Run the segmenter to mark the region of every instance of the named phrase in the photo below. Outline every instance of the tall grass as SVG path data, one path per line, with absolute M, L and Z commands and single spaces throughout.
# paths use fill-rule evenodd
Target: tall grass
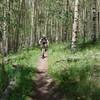
M 15 80 L 16 84 L 16 86 L 12 92 L 9 98 L 7 99 L 10 100 L 24 100 L 33 93 L 34 89 L 34 85 L 35 87 L 34 83 L 33 79 L 34 79 L 36 71 L 36 67 L 39 55 L 39 52 L 41 52 L 37 49 L 33 49 L 35 50 L 26 51 L 22 51 L 18 53 L 14 54 L 12 54 L 8 55 L 7 59 L 9 59 L 9 63 L 5 66 L 7 74 L 8 74 L 10 80 L 13 80 L 11 79 Z M 15 69 L 13 66 L 14 64 L 16 67 Z M 3 81 L 0 83 L 3 84 Z M 1 79 L 1 75 L 0 77 Z
M 90 45 L 90 43 L 88 48 L 88 46 L 83 48 L 79 49 L 77 53 L 73 54 L 66 48 L 65 44 L 58 44 L 60 45 L 55 44 L 53 45 L 52 45 L 50 50 L 49 51 L 49 73 L 51 76 L 56 82 L 56 83 L 62 92 L 67 96 L 68 100 L 79 100 L 77 99 L 84 100 L 99 100 L 100 96 L 100 48 L 99 44 L 94 45 Z

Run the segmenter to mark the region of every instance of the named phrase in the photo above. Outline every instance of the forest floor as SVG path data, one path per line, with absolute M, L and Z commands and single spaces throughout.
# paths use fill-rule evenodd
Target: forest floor
M 46 51 L 45 56 L 45 58 L 44 59 L 40 57 L 38 62 L 37 69 L 36 80 L 35 78 L 36 87 L 35 94 L 33 100 L 65 100 L 61 98 L 63 98 L 62 95 L 57 89 L 55 85 L 55 83 L 52 78 L 48 75 L 48 55 Z

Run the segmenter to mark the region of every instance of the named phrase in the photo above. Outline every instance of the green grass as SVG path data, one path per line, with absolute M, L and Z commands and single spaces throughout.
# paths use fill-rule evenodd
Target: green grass
M 34 90 L 34 85 L 35 87 L 34 83 L 33 79 L 34 79 L 36 71 L 36 67 L 38 59 L 40 52 L 38 49 L 33 49 L 35 50 L 26 51 L 22 51 L 18 53 L 14 54 L 10 54 L 7 58 L 9 59 L 9 63 L 5 66 L 7 74 L 8 74 L 9 78 L 9 79 L 13 79 L 13 77 L 15 81 L 16 79 L 16 86 L 12 92 L 12 93 L 8 99 L 9 100 L 24 100 L 28 97 L 26 96 L 32 95 L 32 94 Z M 15 65 L 17 65 L 16 71 L 15 68 L 12 67 L 13 63 Z
M 99 100 L 100 96 L 100 44 L 98 43 L 94 45 L 90 44 L 86 44 L 84 47 L 78 48 L 78 51 L 74 54 L 68 49 L 67 48 L 66 44 L 61 44 L 57 45 L 57 44 L 52 45 L 49 51 L 49 69 L 48 71 L 51 76 L 56 82 L 56 83 L 63 93 L 67 96 L 68 100 L 78 100 L 76 99 L 85 100 Z

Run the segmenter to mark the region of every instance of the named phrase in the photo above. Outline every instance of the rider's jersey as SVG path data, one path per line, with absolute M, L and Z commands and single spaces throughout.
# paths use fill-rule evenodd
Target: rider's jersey
M 42 45 L 43 45 L 47 44 L 48 46 L 48 41 L 46 37 L 43 38 L 42 37 L 39 41 L 39 44 Z
M 45 38 L 43 38 L 42 37 L 41 42 L 43 45 L 46 44 L 47 44 L 47 39 Z

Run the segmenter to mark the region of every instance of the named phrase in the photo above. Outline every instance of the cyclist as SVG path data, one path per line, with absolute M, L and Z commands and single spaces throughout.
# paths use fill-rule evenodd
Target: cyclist
M 44 54 L 47 50 L 49 45 L 49 42 L 46 36 L 44 35 L 40 38 L 39 43 L 39 44 L 42 50 L 42 58 L 44 58 Z

